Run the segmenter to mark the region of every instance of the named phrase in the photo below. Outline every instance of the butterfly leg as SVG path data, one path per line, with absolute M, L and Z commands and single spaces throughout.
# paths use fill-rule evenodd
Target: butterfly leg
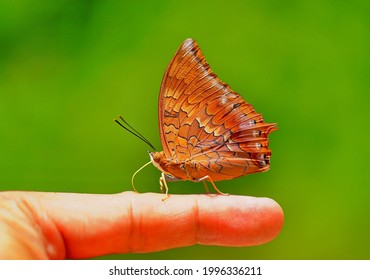
M 216 186 L 214 182 L 210 176 L 207 175 L 205 176 L 204 177 L 199 179 L 199 181 L 203 181 L 204 184 L 206 179 L 208 181 L 212 184 L 212 185 L 214 189 L 215 189 L 218 194 L 225 195 L 225 196 L 229 195 L 228 193 L 224 193 L 219 190 Z
M 161 177 L 159 179 L 160 188 L 162 193 L 164 193 L 163 189 L 164 190 L 165 188 L 165 197 L 161 200 L 164 201 L 169 197 L 168 192 L 168 188 L 165 177 L 164 173 L 162 173 Z
M 210 192 L 205 180 L 201 181 L 203 182 L 206 192 L 206 194 L 209 194 Z

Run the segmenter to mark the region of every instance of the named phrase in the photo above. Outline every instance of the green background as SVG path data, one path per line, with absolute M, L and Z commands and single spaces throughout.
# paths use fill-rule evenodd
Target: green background
M 130 182 L 132 173 L 148 161 L 147 146 L 114 124 L 113 118 L 121 114 L 156 146 L 160 147 L 157 119 L 157 101 L 161 80 L 166 67 L 179 45 L 189 36 L 196 39 L 215 73 L 263 114 L 266 122 L 278 122 L 279 130 L 271 134 L 272 164 L 269 172 L 218 183 L 220 190 L 234 194 L 271 197 L 281 205 L 285 213 L 285 225 L 279 236 L 273 241 L 262 246 L 238 248 L 195 246 L 148 254 L 113 255 L 108 258 L 141 259 L 370 259 L 370 196 L 368 162 L 369 94 L 370 7 L 367 1 L 139 1 L 19 1 L 1 0 L 0 5 L 0 189 L 100 193 L 114 193 L 131 189 Z M 137 176 L 136 185 L 139 190 L 159 192 L 159 172 L 152 165 Z M 170 193 L 204 193 L 201 183 L 170 183 Z

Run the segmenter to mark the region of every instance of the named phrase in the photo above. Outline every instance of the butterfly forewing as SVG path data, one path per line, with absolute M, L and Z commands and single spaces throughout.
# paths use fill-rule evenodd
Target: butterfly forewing
M 166 70 L 161 87 L 159 101 L 159 124 L 162 144 L 166 158 L 180 162 L 191 161 L 194 166 L 193 179 L 209 176 L 215 181 L 229 179 L 242 176 L 246 174 L 268 170 L 271 152 L 268 147 L 268 134 L 275 129 L 275 124 L 268 124 L 264 122 L 262 116 L 255 112 L 254 108 L 215 75 L 210 68 L 196 42 L 192 39 L 187 39 L 179 48 Z M 172 172 L 176 172 L 176 168 L 172 168 Z

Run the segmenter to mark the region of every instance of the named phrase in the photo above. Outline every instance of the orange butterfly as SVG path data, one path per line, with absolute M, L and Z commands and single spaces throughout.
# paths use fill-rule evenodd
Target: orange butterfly
M 262 116 L 256 112 L 253 107 L 214 74 L 196 42 L 192 39 L 187 39 L 180 46 L 165 72 L 160 91 L 159 102 L 159 126 L 163 151 L 159 152 L 150 152 L 151 161 L 138 170 L 133 176 L 143 168 L 151 163 L 161 171 L 160 182 L 161 190 L 165 189 L 166 199 L 168 195 L 168 187 L 166 181 L 189 180 L 195 182 L 209 181 L 217 192 L 222 194 L 215 185 L 214 181 L 227 180 L 258 172 L 263 172 L 269 170 L 271 152 L 268 146 L 268 134 L 277 129 L 275 124 L 268 124 L 264 122 Z M 148 142 L 141 134 L 136 131 L 144 141 Z

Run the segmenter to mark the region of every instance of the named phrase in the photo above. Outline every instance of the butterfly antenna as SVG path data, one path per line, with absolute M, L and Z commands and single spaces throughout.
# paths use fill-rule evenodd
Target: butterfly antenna
M 152 162 L 150 160 L 149 162 L 145 164 L 141 167 L 133 174 L 131 182 L 132 182 L 132 187 L 134 190 L 134 191 L 138 193 L 138 192 L 135 187 L 134 184 L 134 178 L 136 175 L 138 173 L 144 168 Z
M 122 121 L 120 121 L 116 119 L 113 120 L 123 128 L 129 132 L 137 137 L 144 142 L 154 150 L 156 150 L 154 146 L 151 144 L 149 140 L 148 140 L 140 133 L 134 128 L 126 121 L 121 117 L 123 116 L 118 116 L 118 118 Z

